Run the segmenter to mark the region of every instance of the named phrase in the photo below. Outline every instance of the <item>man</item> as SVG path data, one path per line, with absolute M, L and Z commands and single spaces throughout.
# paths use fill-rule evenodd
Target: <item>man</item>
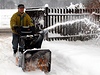
M 19 40 L 20 35 L 18 34 L 20 33 L 19 29 L 20 31 L 19 27 L 22 26 L 29 26 L 27 25 L 32 26 L 34 26 L 32 22 L 32 20 L 28 14 L 24 12 L 24 10 L 25 6 L 23 4 L 19 4 L 18 7 L 18 12 L 17 12 L 14 14 L 13 15 L 11 18 L 10 22 L 10 26 L 12 30 L 12 37 L 13 37 L 12 41 L 14 56 L 18 50 L 18 45 L 19 47 L 19 51 L 22 52 L 23 52 L 23 49 Z

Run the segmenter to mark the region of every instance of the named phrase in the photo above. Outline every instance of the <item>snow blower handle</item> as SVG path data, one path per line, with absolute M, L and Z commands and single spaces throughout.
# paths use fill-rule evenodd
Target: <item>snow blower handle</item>
M 21 35 L 34 35 L 35 33 L 35 26 L 21 26 L 20 29 Z
M 20 35 L 21 30 L 19 26 L 17 25 L 15 25 L 14 28 L 15 32 L 19 34 Z
M 35 26 L 21 26 L 15 25 L 14 28 L 15 32 L 21 36 L 24 35 L 34 35 L 35 33 Z

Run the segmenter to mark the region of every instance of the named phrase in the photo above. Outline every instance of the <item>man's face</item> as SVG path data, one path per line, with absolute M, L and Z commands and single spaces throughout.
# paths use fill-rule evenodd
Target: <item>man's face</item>
M 18 8 L 18 12 L 23 13 L 24 13 L 24 8 Z

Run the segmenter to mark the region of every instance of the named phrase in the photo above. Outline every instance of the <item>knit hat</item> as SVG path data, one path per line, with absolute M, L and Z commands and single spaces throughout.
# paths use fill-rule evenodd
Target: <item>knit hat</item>
M 25 8 L 24 4 L 20 4 L 19 3 L 18 8 Z

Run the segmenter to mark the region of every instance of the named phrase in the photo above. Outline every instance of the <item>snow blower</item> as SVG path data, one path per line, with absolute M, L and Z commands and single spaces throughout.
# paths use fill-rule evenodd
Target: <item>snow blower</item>
M 48 49 L 41 49 L 41 47 L 44 37 L 48 31 L 44 30 L 45 29 L 43 25 L 45 24 L 43 22 L 44 18 L 44 10 L 39 8 L 27 8 L 25 12 L 32 18 L 33 22 L 35 25 L 36 26 L 24 26 L 20 27 L 20 41 L 23 45 L 23 51 L 25 52 L 21 53 L 19 51 L 16 57 L 16 64 L 21 67 L 24 72 L 27 71 L 34 71 L 38 69 L 47 73 L 48 72 L 50 72 L 51 64 L 51 51 Z M 41 21 L 42 23 L 42 24 L 40 23 Z
M 48 72 L 50 72 L 51 62 L 51 51 L 48 49 L 41 49 L 41 45 L 44 37 L 45 32 L 43 31 L 38 32 L 40 33 L 35 33 L 34 31 L 34 27 L 30 26 L 23 26 L 21 27 L 20 28 L 20 41 L 23 45 L 23 51 L 24 51 L 23 53 L 19 52 L 17 53 L 16 58 L 16 64 L 20 67 L 21 67 L 24 72 L 27 71 L 33 71 L 38 70 L 38 69 L 47 73 Z

